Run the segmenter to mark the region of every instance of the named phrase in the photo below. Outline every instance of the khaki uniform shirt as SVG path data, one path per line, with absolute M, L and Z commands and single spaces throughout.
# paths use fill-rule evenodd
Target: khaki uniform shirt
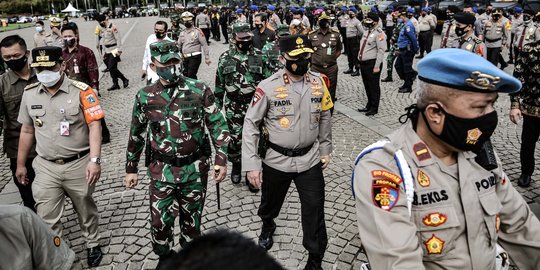
M 410 18 L 410 20 L 412 23 L 414 25 L 416 34 L 417 34 L 417 36 L 420 31 L 419 26 L 419 22 L 415 17 L 411 17 L 413 18 Z
M 209 16 L 203 13 L 200 13 L 200 14 L 196 16 L 196 21 L 195 26 L 201 29 L 207 29 L 211 27 L 211 22 Z
M 0 260 L 2 264 L 1 268 L 5 270 L 30 270 L 34 269 L 41 270 L 49 269 L 70 270 L 75 259 L 75 254 L 63 240 L 57 235 L 34 213 L 30 209 L 23 206 L 13 205 L 0 205 L 0 244 Z
M 343 48 L 339 31 L 330 28 L 324 33 L 320 29 L 310 32 L 308 38 L 311 40 L 314 52 L 312 55 L 312 64 L 321 67 L 326 68 L 333 65 L 337 64 L 337 59 L 341 52 Z
M 484 31 L 485 43 L 487 48 L 497 48 L 502 47 L 502 44 L 507 42 L 510 38 L 510 34 L 509 29 L 506 28 L 503 20 L 502 19 L 497 22 L 487 21 L 484 25 Z
M 436 25 L 436 20 L 431 16 L 426 14 L 426 16 L 420 16 L 418 19 L 418 27 L 420 32 L 427 31 L 431 31 L 429 30 L 435 29 Z
M 485 58 L 487 58 L 487 50 L 486 46 L 482 40 L 477 37 L 473 34 L 468 37 L 464 38 L 459 38 L 454 41 L 454 48 L 458 48 L 463 49 L 476 54 Z
M 444 22 L 441 34 L 441 39 L 440 48 L 451 48 L 457 38 L 457 36 L 455 32 L 455 27 L 456 27 L 454 19 L 450 21 L 448 20 Z
M 491 270 L 495 269 L 496 246 L 497 242 L 506 250 L 520 269 L 540 269 L 540 224 L 521 196 L 514 188 L 499 163 L 499 168 L 488 172 L 474 161 L 476 155 L 471 152 L 461 152 L 457 154 L 457 164 L 450 166 L 444 165 L 419 138 L 409 123 L 386 137 L 390 142 L 381 149 L 375 150 L 363 156 L 355 166 L 353 183 L 361 242 L 369 258 L 372 269 L 458 269 Z M 394 155 L 397 150 L 401 150 L 413 176 L 414 195 L 412 202 L 412 213 L 409 214 L 407 195 Z
M 0 123 L 4 122 L 0 127 L 4 130 L 3 133 L 4 137 L 3 142 L 3 152 L 6 153 L 8 158 L 17 158 L 18 145 L 20 132 L 22 126 L 17 120 L 24 90 L 26 86 L 37 82 L 37 80 L 34 69 L 31 69 L 31 74 L 28 81 L 20 78 L 14 71 L 8 69 L 8 71 L 0 77 Z M 29 157 L 36 157 L 35 146 L 33 144 Z
M 242 137 L 242 171 L 261 170 L 262 162 L 275 169 L 285 172 L 305 172 L 320 162 L 320 156 L 332 153 L 331 128 L 331 115 L 330 110 L 333 106 L 328 90 L 320 74 L 310 71 L 305 75 L 304 80 L 294 83 L 282 69 L 259 84 L 247 111 L 244 122 Z M 262 121 L 269 132 L 269 141 L 275 144 L 288 149 L 297 149 L 312 146 L 311 150 L 303 156 L 291 157 L 285 156 L 269 148 L 263 161 L 257 154 L 258 144 L 260 134 L 259 127 Z
M 360 47 L 358 57 L 359 62 L 376 59 L 375 67 L 380 67 L 384 58 L 384 54 L 387 48 L 386 36 L 383 30 L 379 27 L 375 27 L 374 29 L 367 30 L 362 37 L 360 41 Z
M 352 19 L 348 16 L 343 27 L 347 28 L 346 29 L 346 38 L 358 37 L 362 35 L 364 30 L 363 29 L 361 22 L 355 17 Z
M 178 40 L 178 44 L 180 48 L 181 53 L 185 55 L 195 53 L 203 53 L 200 51 L 204 50 L 205 59 L 209 59 L 209 51 L 207 42 L 204 35 L 200 29 L 193 27 L 191 29 L 187 29 L 180 33 Z
M 532 22 L 528 24 L 527 25 L 523 24 L 517 28 L 516 32 L 515 33 L 514 42 L 513 46 L 517 48 L 521 51 L 524 45 L 533 42 L 540 40 L 540 28 L 535 25 Z
M 101 37 L 100 44 L 101 45 L 103 45 L 102 49 L 103 49 L 104 54 L 109 53 L 111 53 L 113 50 L 118 49 L 118 51 L 122 51 L 121 47 L 122 47 L 121 35 L 117 28 L 114 24 L 110 23 L 108 27 L 103 27 L 99 26 L 99 36 Z
M 37 154 L 41 157 L 48 160 L 61 159 L 71 157 L 90 149 L 89 138 L 89 131 L 82 108 L 82 102 L 80 98 L 81 89 L 75 85 L 79 82 L 68 79 L 64 74 L 64 80 L 58 91 L 53 96 L 39 83 L 34 84 L 27 87 L 23 95 L 18 118 L 19 123 L 26 125 L 33 126 L 35 130 L 36 148 Z M 60 135 L 60 126 L 63 121 L 69 122 L 69 135 L 65 136 Z M 38 119 L 41 120 L 42 125 L 38 126 Z M 95 94 L 93 99 L 97 100 Z
M 521 15 L 517 18 L 513 15 L 511 15 L 511 34 L 518 34 L 517 29 L 523 25 L 523 15 Z

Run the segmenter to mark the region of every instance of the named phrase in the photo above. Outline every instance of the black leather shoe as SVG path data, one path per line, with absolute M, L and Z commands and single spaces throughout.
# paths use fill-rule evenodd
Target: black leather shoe
M 378 112 L 378 110 L 372 109 L 368 111 L 364 114 L 367 116 L 369 116 L 376 115 Z
M 127 79 L 123 81 L 123 88 L 127 88 L 129 85 L 129 80 Z
M 380 81 L 382 82 L 392 82 L 393 81 L 392 77 L 387 76 L 386 78 L 385 76 L 385 78 Z
M 104 73 L 105 73 L 109 72 L 109 68 L 108 70 L 107 68 L 102 71 Z
M 366 112 L 370 110 L 370 108 L 369 107 L 365 107 L 361 109 L 357 109 L 359 113 L 360 112 Z
M 223 44 L 230 44 L 228 42 L 224 42 Z
M 360 72 L 359 71 L 355 71 L 355 72 L 350 75 L 354 77 L 356 76 L 359 76 L 360 74 Z
M 412 89 L 410 88 L 401 88 L 403 89 L 399 89 L 398 92 L 399 93 L 411 93 L 412 91 Z
M 322 262 L 322 258 L 321 256 L 310 253 L 305 267 L 304 270 L 322 270 L 322 265 L 321 267 Z
M 259 246 L 267 251 L 270 250 L 273 244 L 273 235 L 275 231 L 276 227 L 276 223 L 272 220 L 267 222 L 263 222 L 263 226 L 259 237 L 258 244 Z
M 529 175 L 524 175 L 522 174 L 519 179 L 518 182 L 518 186 L 523 187 L 529 187 L 531 182 L 531 176 Z
M 351 69 L 349 69 L 345 71 L 344 70 L 343 74 L 349 74 L 353 73 L 353 70 Z
M 117 85 L 112 85 L 111 87 L 106 90 L 108 91 L 112 91 L 120 89 L 120 86 L 116 84 Z
M 159 258 L 158 265 L 156 266 L 156 270 L 166 269 L 165 268 L 165 264 L 166 266 L 170 258 L 176 254 L 175 252 L 171 250 L 167 255 L 160 255 Z
M 97 247 L 89 248 L 87 250 L 87 262 L 89 267 L 98 267 L 103 257 L 103 254 L 99 246 L 95 246 Z
M 247 177 L 247 174 L 245 178 L 246 184 L 247 185 L 250 192 L 255 193 L 259 192 L 260 189 L 256 188 L 255 186 L 250 183 Z
M 233 163 L 231 174 L 231 180 L 233 184 L 239 184 L 241 181 L 241 164 L 239 163 Z
M 422 55 L 419 55 L 419 56 L 414 57 L 417 59 L 421 59 L 425 56 Z

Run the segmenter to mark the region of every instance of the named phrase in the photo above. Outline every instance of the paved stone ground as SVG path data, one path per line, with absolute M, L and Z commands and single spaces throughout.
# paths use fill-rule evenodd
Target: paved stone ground
M 140 80 L 141 59 L 146 38 L 152 31 L 152 25 L 158 18 L 144 18 L 115 20 L 124 38 L 122 61 L 118 66 L 131 81 L 129 89 L 112 92 L 102 91 L 109 127 L 113 135 L 111 143 L 103 147 L 103 156 L 106 161 L 102 167 L 102 177 L 96 188 L 94 195 L 100 214 L 101 243 L 106 254 L 99 269 L 154 269 L 157 263 L 157 257 L 151 250 L 149 230 L 148 181 L 143 168 L 140 172 L 141 181 L 135 189 L 126 191 L 123 185 L 125 154 L 133 96 L 143 84 Z M 415 94 L 397 94 L 398 82 L 383 84 L 380 113 L 373 117 L 366 117 L 355 111 L 366 103 L 366 98 L 360 77 L 340 74 L 337 110 L 333 122 L 334 149 L 332 164 L 325 172 L 326 182 L 326 201 L 325 206 L 329 243 L 323 265 L 323 269 L 357 269 L 366 258 L 360 249 L 360 243 L 357 232 L 355 211 L 349 183 L 353 160 L 360 150 L 400 125 L 397 120 L 404 108 L 414 102 Z M 223 228 L 235 230 L 255 240 L 261 224 L 256 214 L 261 195 L 252 195 L 243 184 L 236 186 L 227 181 L 221 185 L 221 210 L 217 211 L 215 186 L 210 183 L 203 219 L 203 229 L 207 231 Z M 307 259 L 307 254 L 302 245 L 302 233 L 300 229 L 300 205 L 297 191 L 292 187 L 278 219 L 275 244 L 270 253 L 289 269 L 301 269 Z M 508 97 L 501 97 L 498 107 L 502 117 L 493 140 L 511 179 L 519 176 L 519 151 L 521 127 L 510 123 L 507 116 L 509 106 Z M 74 269 L 86 268 L 86 251 L 75 214 L 69 201 L 63 218 L 64 234 L 79 257 Z M 11 178 L 8 160 L 0 156 L 0 204 L 20 203 L 20 198 Z M 213 62 L 210 66 L 202 65 L 198 76 L 212 87 L 218 57 L 227 47 L 219 42 L 212 42 L 210 54 Z M 81 44 L 92 48 L 95 44 L 93 32 L 95 22 L 78 21 L 81 33 Z M 518 188 L 529 203 L 538 199 L 540 191 L 539 175 L 535 173 L 533 185 L 527 189 Z M 0 39 L 12 33 L 21 34 L 31 45 L 32 28 L 0 34 Z M 108 88 L 111 83 L 109 75 L 105 74 L 100 81 L 102 90 Z M 341 72 L 346 68 L 346 57 L 340 57 Z

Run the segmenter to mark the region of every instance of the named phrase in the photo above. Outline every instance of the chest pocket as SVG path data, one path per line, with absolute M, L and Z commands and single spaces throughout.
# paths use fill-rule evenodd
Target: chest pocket
M 262 69 L 263 65 L 262 57 L 260 56 L 259 56 L 252 55 L 248 56 L 248 68 L 249 72 L 254 74 L 256 78 L 257 81 L 262 79 L 263 67 Z
M 74 124 L 80 118 L 79 113 L 82 113 L 82 110 L 78 107 L 80 106 L 73 106 L 65 109 L 65 116 L 67 120 L 70 124 Z M 63 120 L 62 118 L 61 120 Z
M 22 98 L 22 91 L 20 94 L 18 93 L 3 97 L 4 100 L 5 112 L 18 112 L 20 107 L 20 105 Z
M 44 109 L 30 109 L 29 112 L 30 117 L 31 117 L 34 122 L 34 126 L 35 128 L 39 128 L 40 127 L 36 125 L 35 122 L 37 119 L 41 119 L 42 122 L 43 120 L 43 125 L 51 124 L 49 123 L 45 123 L 48 122 L 43 119 L 44 118 L 46 114 L 46 110 Z
M 447 205 L 424 209 L 417 209 L 413 208 L 412 215 L 417 228 L 417 236 L 423 251 L 423 261 L 433 261 L 438 260 L 442 257 L 446 258 L 452 258 L 455 245 L 454 239 L 456 239 L 459 232 L 456 227 L 459 227 L 459 221 L 455 210 L 452 205 Z
M 311 130 L 315 129 L 319 127 L 320 119 L 322 108 L 322 101 L 323 93 L 322 95 L 323 90 L 321 86 L 320 88 L 322 89 L 314 89 L 312 88 L 316 86 L 312 86 L 311 92 L 310 103 L 311 108 L 310 109 L 310 128 Z
M 295 113 L 295 105 L 293 100 L 289 98 L 285 98 L 281 99 L 280 98 L 276 98 L 271 100 L 271 108 L 270 110 L 272 114 L 271 119 L 274 124 L 278 130 L 289 130 L 289 128 L 293 127 L 294 123 Z M 284 92 L 283 95 L 287 95 Z M 276 95 L 281 95 L 280 93 Z
M 481 204 L 484 211 L 484 218 L 485 230 L 489 240 L 490 240 L 489 246 L 495 246 L 497 239 L 497 214 L 502 210 L 502 205 L 499 200 L 494 190 L 486 193 L 479 195 L 479 199 Z
M 228 85 L 230 85 L 234 83 L 234 78 L 236 74 L 237 71 L 236 62 L 231 59 L 227 59 L 226 63 L 223 68 L 223 74 L 225 82 Z

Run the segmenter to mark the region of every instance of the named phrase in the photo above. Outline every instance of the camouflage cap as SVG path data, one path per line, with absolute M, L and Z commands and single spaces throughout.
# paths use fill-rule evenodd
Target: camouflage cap
M 245 39 L 250 38 L 254 35 L 252 35 L 250 27 L 248 23 L 240 22 L 232 25 L 231 29 L 232 31 L 233 37 L 237 37 L 240 39 Z
M 179 51 L 179 49 L 176 43 L 172 41 L 163 40 L 150 44 L 150 50 L 152 59 L 154 59 L 159 62 L 164 64 L 172 59 L 182 60 Z
M 285 36 L 290 35 L 290 33 L 289 26 L 286 24 L 280 24 L 279 26 L 278 24 L 277 30 L 276 32 L 278 36 Z

